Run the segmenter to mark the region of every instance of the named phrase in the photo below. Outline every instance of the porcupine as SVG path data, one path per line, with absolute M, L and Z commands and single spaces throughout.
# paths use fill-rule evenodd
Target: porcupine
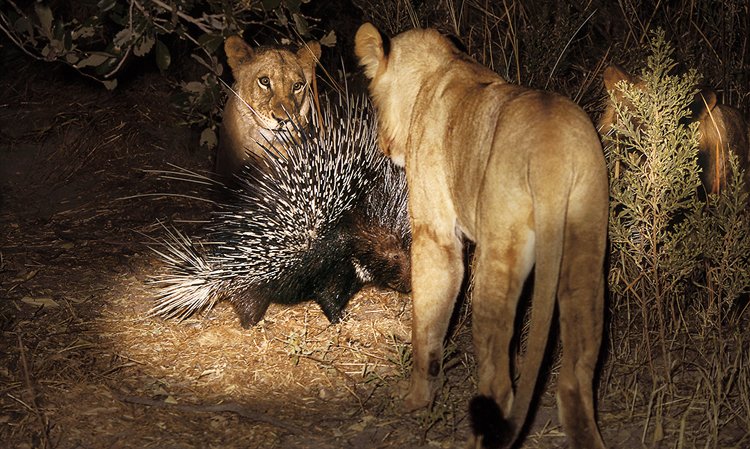
M 374 114 L 366 99 L 343 99 L 337 106 L 323 101 L 322 122 L 315 116 L 311 132 L 300 132 L 300 138 L 282 140 L 285 155 L 273 148 L 267 148 L 266 157 L 253 157 L 240 174 L 237 186 L 230 189 L 227 204 L 212 216 L 206 243 L 194 242 L 178 231 L 169 232 L 163 249 L 157 251 L 167 263 L 170 273 L 153 278 L 160 291 L 157 303 L 148 313 L 165 317 L 185 318 L 197 310 L 212 307 L 219 299 L 227 299 L 235 309 L 243 327 L 250 327 L 262 319 L 270 303 L 292 304 L 314 299 L 330 322 L 337 322 L 350 298 L 368 283 L 408 293 L 410 286 L 409 246 L 410 242 L 405 174 L 380 154 L 377 147 Z

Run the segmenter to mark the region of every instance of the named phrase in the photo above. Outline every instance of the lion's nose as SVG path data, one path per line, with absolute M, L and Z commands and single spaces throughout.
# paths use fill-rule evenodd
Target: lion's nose
M 273 117 L 276 121 L 279 128 L 285 127 L 287 124 L 291 122 L 291 118 L 287 116 L 288 117 L 280 117 L 273 113 Z

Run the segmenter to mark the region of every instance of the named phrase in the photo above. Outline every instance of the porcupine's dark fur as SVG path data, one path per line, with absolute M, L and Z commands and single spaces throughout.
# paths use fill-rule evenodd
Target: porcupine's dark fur
M 353 228 L 355 265 L 361 269 L 361 277 L 368 278 L 373 276 L 366 271 L 373 271 L 378 285 L 402 292 L 410 292 L 410 255 L 408 250 L 411 245 L 411 234 L 408 217 L 406 180 L 404 171 L 386 160 L 380 173 L 376 185 L 356 208 L 347 214 L 348 224 Z
M 322 125 L 315 119 L 312 133 L 303 133 L 301 140 L 285 140 L 286 157 L 270 148 L 266 157 L 253 159 L 240 176 L 238 186 L 230 190 L 228 203 L 212 218 L 206 243 L 194 242 L 177 231 L 170 232 L 163 248 L 157 251 L 167 263 L 170 272 L 154 279 L 159 289 L 157 304 L 150 311 L 151 315 L 185 318 L 197 310 L 211 307 L 220 299 L 227 299 L 237 312 L 243 327 L 252 326 L 261 320 L 271 302 L 291 304 L 314 299 L 331 322 L 338 322 L 349 299 L 367 283 L 407 292 L 410 288 L 409 244 L 410 238 L 406 208 L 406 185 L 403 171 L 393 166 L 377 149 L 374 119 L 365 99 L 343 101 L 338 107 L 324 103 Z

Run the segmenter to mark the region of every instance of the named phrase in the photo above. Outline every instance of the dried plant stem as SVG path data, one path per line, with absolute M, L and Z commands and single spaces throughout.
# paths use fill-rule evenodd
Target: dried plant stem
M 226 402 L 218 404 L 202 405 L 172 404 L 164 401 L 132 396 L 119 396 L 118 399 L 123 402 L 144 405 L 152 407 L 164 408 L 190 412 L 205 413 L 221 413 L 228 412 L 237 414 L 245 418 L 283 429 L 293 434 L 298 435 L 304 433 L 300 427 L 272 417 L 267 414 L 254 409 L 248 405 L 235 402 Z
M 43 449 L 49 447 L 49 428 L 48 421 L 43 411 L 38 404 L 37 395 L 30 372 L 25 349 L 22 339 L 21 334 L 18 334 L 18 344 L 22 369 L 23 369 L 24 382 L 29 396 L 31 407 L 39 423 L 42 446 Z

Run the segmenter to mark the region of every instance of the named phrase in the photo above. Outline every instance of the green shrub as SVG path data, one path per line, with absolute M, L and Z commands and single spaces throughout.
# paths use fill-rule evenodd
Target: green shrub
M 740 296 L 750 288 L 750 222 L 740 170 L 734 161 L 735 174 L 724 191 L 703 201 L 698 198 L 699 170 L 697 163 L 697 124 L 684 125 L 699 80 L 694 70 L 680 76 L 670 74 L 675 66 L 670 45 L 665 41 L 663 32 L 656 32 L 651 43 L 652 54 L 641 74 L 643 85 L 639 88 L 623 84 L 624 100 L 617 108 L 618 118 L 611 136 L 605 136 L 605 151 L 610 171 L 611 204 L 610 227 L 610 262 L 612 370 L 629 376 L 612 376 L 613 379 L 634 379 L 651 385 L 651 391 L 640 391 L 624 386 L 629 401 L 647 407 L 644 435 L 650 428 L 653 440 L 661 440 L 666 434 L 707 447 L 721 447 L 720 430 L 734 425 L 747 432 L 750 421 L 748 402 L 748 342 L 741 327 L 747 321 L 740 310 L 736 310 Z M 688 418 L 700 420 L 702 426 L 687 428 Z

